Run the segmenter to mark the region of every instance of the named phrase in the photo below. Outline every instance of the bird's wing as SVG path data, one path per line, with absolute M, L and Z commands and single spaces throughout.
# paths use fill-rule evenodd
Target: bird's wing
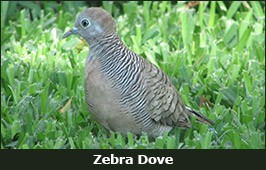
M 144 60 L 145 72 L 144 70 L 145 84 L 146 87 L 149 92 L 148 99 L 149 102 L 148 107 L 148 112 L 153 120 L 164 125 L 175 126 L 186 128 L 190 128 L 191 124 L 189 119 L 190 115 L 184 104 L 183 100 L 167 75 L 159 68 L 153 64 L 149 62 Z

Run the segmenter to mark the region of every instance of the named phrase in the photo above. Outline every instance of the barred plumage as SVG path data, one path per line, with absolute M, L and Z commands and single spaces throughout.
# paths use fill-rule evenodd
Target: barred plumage
M 159 68 L 146 60 L 132 51 L 124 45 L 116 31 L 115 23 L 110 15 L 102 9 L 98 8 L 90 8 L 83 11 L 76 20 L 75 27 L 64 35 L 64 38 L 72 34 L 78 34 L 84 38 L 90 46 L 90 50 L 85 65 L 85 95 L 88 108 L 94 119 L 106 128 L 110 130 L 120 132 L 125 135 L 130 131 L 134 134 L 138 134 L 144 131 L 150 136 L 154 136 L 163 135 L 164 132 L 169 131 L 176 126 L 183 128 L 191 128 L 189 117 L 196 114 L 198 121 L 211 124 L 214 123 L 202 115 L 186 107 L 183 102 L 179 94 L 166 74 Z M 85 23 L 90 23 L 90 25 L 81 25 Z M 85 20 L 89 22 L 80 22 Z

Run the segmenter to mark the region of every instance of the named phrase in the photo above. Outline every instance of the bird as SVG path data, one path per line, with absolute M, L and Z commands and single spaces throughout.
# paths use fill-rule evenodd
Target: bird
M 117 27 L 112 15 L 105 10 L 99 7 L 92 7 L 83 10 L 77 17 L 73 28 L 72 28 L 63 35 L 63 39 L 73 35 L 77 35 L 83 38 L 89 44 L 89 52 L 85 62 L 84 81 L 85 97 L 87 108 L 93 119 L 106 129 L 113 132 L 118 132 L 125 136 L 130 132 L 135 135 L 146 133 L 150 137 L 156 137 L 164 135 L 165 132 L 169 132 L 176 127 L 185 129 L 191 127 L 190 117 L 194 115 L 197 121 L 209 125 L 213 125 L 214 121 L 186 106 L 185 105 L 179 93 L 165 72 L 161 69 L 136 53 L 129 49 L 122 41 L 117 31 Z

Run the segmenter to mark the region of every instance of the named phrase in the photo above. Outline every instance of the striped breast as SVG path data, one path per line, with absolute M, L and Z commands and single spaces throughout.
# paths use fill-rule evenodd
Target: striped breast
M 85 96 L 88 109 L 94 119 L 100 124 L 104 127 L 111 131 L 120 132 L 124 135 L 126 135 L 128 131 L 134 134 L 139 133 L 140 129 L 130 115 L 125 114 L 121 110 L 120 98 L 120 94 L 112 87 L 113 81 L 105 74 L 103 70 L 103 66 L 100 62 L 101 54 L 99 50 L 98 46 L 93 46 L 90 49 L 89 55 L 87 58 L 85 66 Z

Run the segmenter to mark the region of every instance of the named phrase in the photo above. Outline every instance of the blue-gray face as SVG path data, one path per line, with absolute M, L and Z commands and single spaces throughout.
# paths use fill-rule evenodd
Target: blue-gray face
M 73 34 L 77 34 L 79 35 L 89 43 L 98 37 L 102 36 L 105 34 L 116 32 L 116 28 L 115 23 L 111 15 L 109 14 L 104 10 L 100 8 L 88 8 L 83 11 L 83 12 L 79 14 L 75 22 L 75 26 L 70 30 L 63 35 L 63 38 L 67 38 L 69 36 Z

